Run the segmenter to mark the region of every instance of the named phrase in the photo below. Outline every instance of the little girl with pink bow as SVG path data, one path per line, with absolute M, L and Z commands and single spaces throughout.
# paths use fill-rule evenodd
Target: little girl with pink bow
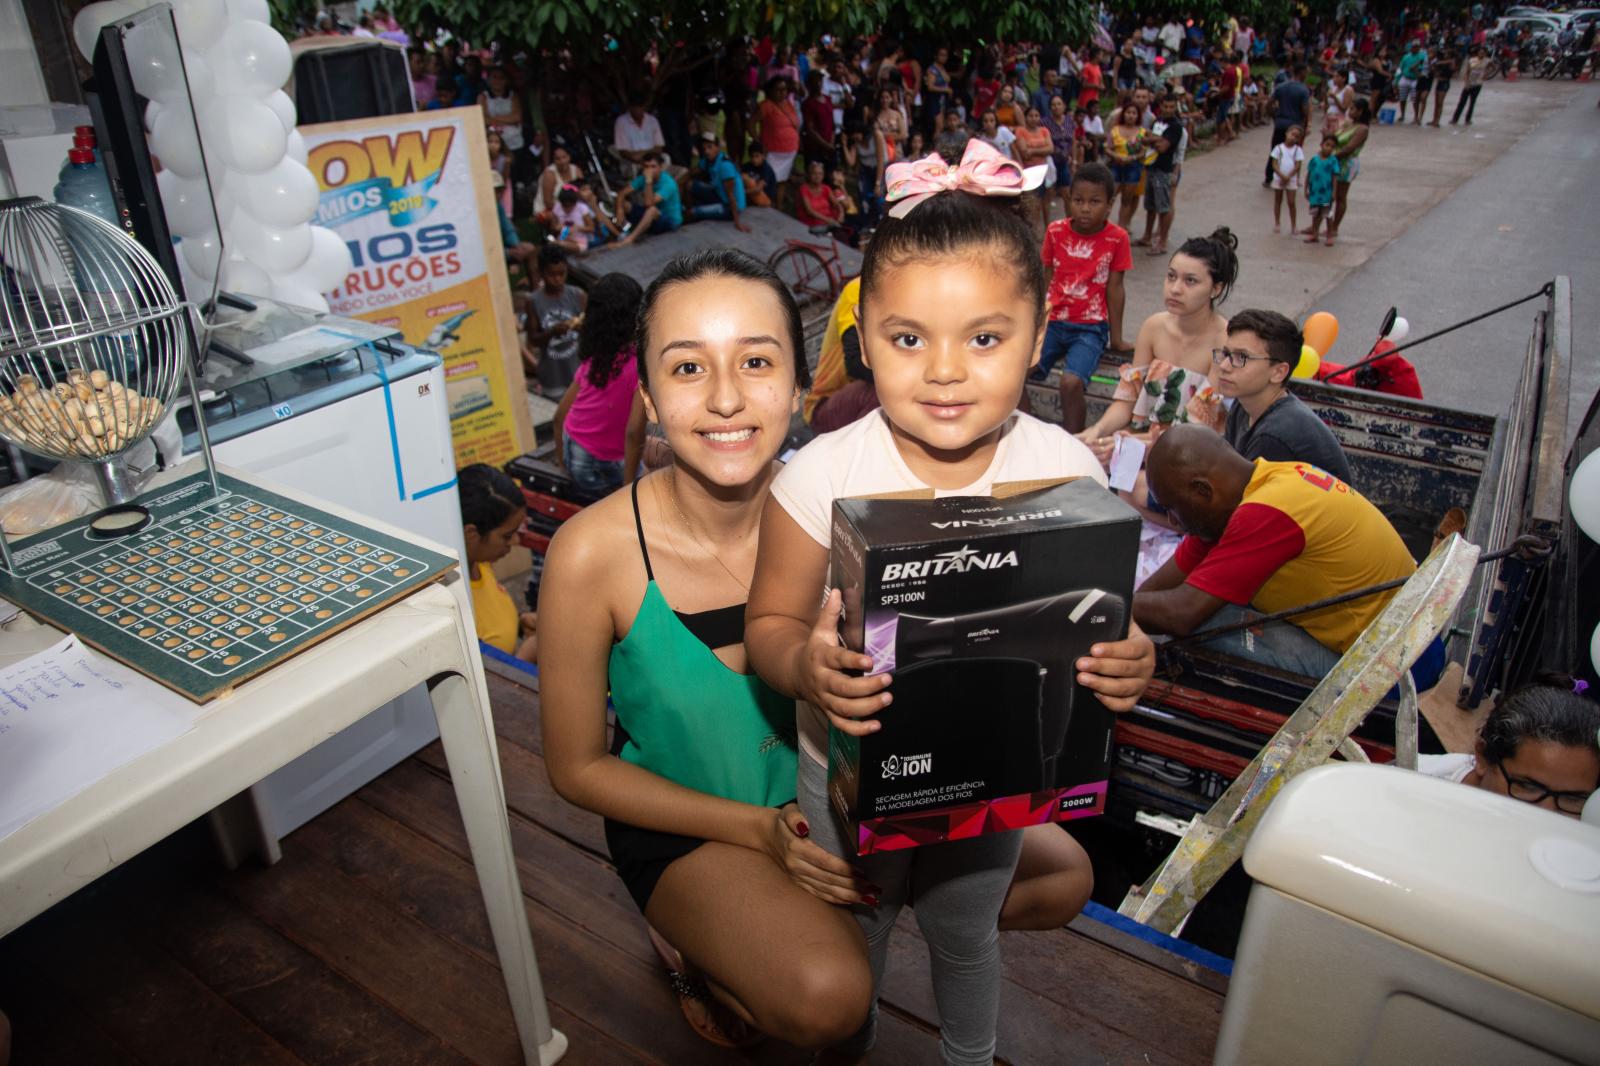
M 1002 482 L 1084 477 L 1106 484 L 1105 472 L 1088 448 L 1065 431 L 1016 410 L 1029 368 L 1037 363 L 1045 332 L 1046 282 L 1038 241 L 1016 208 L 1021 192 L 1038 187 L 1047 167 L 1024 168 L 975 139 L 954 168 L 936 155 L 890 166 L 885 174 L 890 216 L 877 230 L 864 258 L 856 316 L 864 361 L 871 368 L 881 407 L 842 429 L 816 437 L 777 474 L 764 512 L 758 560 L 747 609 L 745 639 L 750 662 L 768 685 L 797 699 L 800 766 L 796 793 L 813 841 L 853 863 L 880 894 L 815 892 L 830 902 L 852 904 L 867 940 L 874 981 L 874 1006 L 860 1032 L 818 1061 L 851 1062 L 866 1054 L 875 1037 L 876 997 L 896 916 L 910 898 L 928 945 L 945 1064 L 988 1064 L 995 1053 L 1000 971 L 998 932 L 1020 853 L 1029 851 L 1029 867 L 1088 862 L 1080 848 L 1052 824 L 857 856 L 855 842 L 844 838 L 826 800 L 828 727 L 860 737 L 881 727 L 875 718 L 892 700 L 891 674 L 871 674 L 872 659 L 843 648 L 837 632 L 842 609 L 837 589 L 826 594 L 832 503 L 838 498 L 932 489 L 938 495 L 985 495 Z M 1113 711 L 1130 710 L 1154 671 L 1154 645 L 1134 626 L 1127 640 L 1098 644 L 1076 663 L 1079 680 Z

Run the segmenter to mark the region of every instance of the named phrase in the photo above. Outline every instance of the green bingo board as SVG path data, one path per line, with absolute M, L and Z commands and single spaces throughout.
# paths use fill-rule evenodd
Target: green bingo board
M 149 492 L 136 500 L 151 512 L 152 523 L 138 533 L 112 538 L 90 531 L 91 515 L 13 544 L 13 573 L 0 572 L 0 594 L 31 614 L 68 632 L 195 702 L 203 703 L 446 574 L 457 561 L 220 474 L 216 496 L 202 473 Z

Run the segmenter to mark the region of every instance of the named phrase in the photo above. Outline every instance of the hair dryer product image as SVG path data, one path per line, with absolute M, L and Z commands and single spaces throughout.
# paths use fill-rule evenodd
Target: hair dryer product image
M 1043 680 L 1041 698 L 1037 706 L 1038 776 L 1034 791 L 1055 787 L 1057 765 L 1069 729 L 1075 688 L 1075 664 L 1097 641 L 1121 639 L 1127 604 L 1121 596 L 1098 588 L 1088 588 L 988 609 L 941 617 L 900 613 L 895 629 L 895 665 L 900 670 L 920 661 L 948 658 L 966 659 L 996 657 L 1028 659 L 1038 664 Z

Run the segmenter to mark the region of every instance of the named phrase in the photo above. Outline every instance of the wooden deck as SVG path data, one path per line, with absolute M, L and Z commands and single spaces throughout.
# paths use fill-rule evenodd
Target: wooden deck
M 197 822 L 0 942 L 0 1005 L 15 1027 L 14 1065 L 55 1064 L 511 1064 L 519 1061 L 517 1042 L 441 750 L 434 744 L 287 838 L 279 865 L 220 872 Z M 632 903 L 607 864 L 600 820 L 555 797 L 542 764 L 536 694 L 490 676 L 516 853 L 554 1023 L 570 1038 L 572 1064 L 800 1064 L 809 1056 L 773 1042 L 742 1056 L 703 1043 L 682 1022 Z M 1012 1064 L 1209 1064 L 1220 1017 L 1220 995 L 1070 929 L 1003 936 L 1005 970 L 999 1051 Z M 936 1063 L 935 1015 L 923 941 L 907 915 L 892 947 L 876 1066 Z

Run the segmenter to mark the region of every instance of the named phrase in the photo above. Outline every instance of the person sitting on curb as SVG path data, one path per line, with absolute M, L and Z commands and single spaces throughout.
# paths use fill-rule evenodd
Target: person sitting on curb
M 1225 425 L 1224 438 L 1245 460 L 1263 459 L 1274 462 L 1299 461 L 1318 467 L 1349 485 L 1353 480 L 1347 456 L 1331 430 L 1288 387 L 1289 379 L 1301 355 L 1304 336 L 1292 320 L 1274 311 L 1247 309 L 1234 314 L 1227 325 L 1228 345 L 1213 352 L 1217 392 L 1234 400 Z
M 1344 482 L 1308 463 L 1245 459 L 1209 427 L 1188 423 L 1172 426 L 1152 447 L 1147 462 L 1149 487 L 1186 534 L 1175 554 L 1135 592 L 1133 617 L 1147 632 L 1180 636 L 1225 626 L 1412 575 L 1417 567 L 1402 540 L 1380 510 Z M 1227 632 L 1205 642 L 1208 648 L 1263 665 L 1318 679 L 1326 675 L 1395 593 L 1391 590 L 1255 627 Z M 1444 666 L 1444 646 L 1436 639 L 1411 669 L 1419 692 L 1434 686 Z
M 628 173 L 635 175 L 648 154 L 665 152 L 665 142 L 659 120 L 647 111 L 645 99 L 640 94 L 629 97 L 627 109 L 615 119 L 612 152 L 623 162 Z
M 689 186 L 690 216 L 694 221 L 717 220 L 730 220 L 739 231 L 749 233 L 752 228 L 739 217 L 746 208 L 746 196 L 742 177 L 737 167 L 722 147 L 714 134 L 709 132 L 701 134 L 700 149 L 700 163 Z
M 683 212 L 677 183 L 664 172 L 664 160 L 661 154 L 653 152 L 644 157 L 641 173 L 622 189 L 616 208 L 616 225 L 627 229 L 618 246 L 630 245 L 645 235 L 657 235 L 673 232 L 683 224 Z

